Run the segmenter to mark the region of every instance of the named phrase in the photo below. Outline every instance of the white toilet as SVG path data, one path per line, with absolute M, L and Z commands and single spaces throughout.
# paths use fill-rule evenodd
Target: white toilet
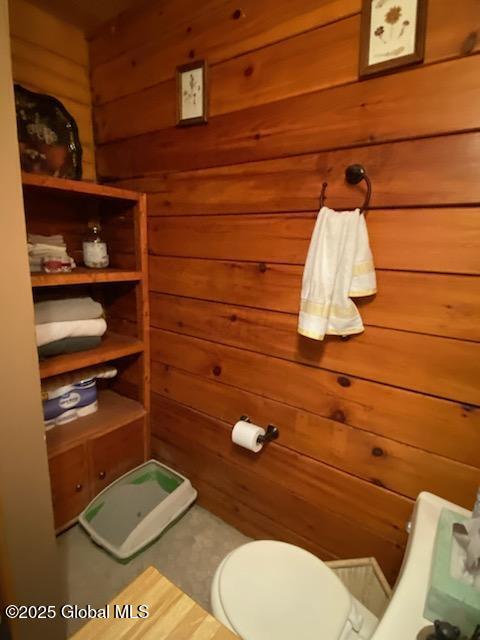
M 211 603 L 214 616 L 244 640 L 375 640 L 402 640 L 415 637 L 420 630 L 431 623 L 422 616 L 429 582 L 430 566 L 438 518 L 444 506 L 466 515 L 470 512 L 424 491 L 418 497 L 412 519 L 407 528 L 410 536 L 401 571 L 390 603 L 380 622 L 376 617 L 354 598 L 333 572 L 318 558 L 299 547 L 276 541 L 256 541 L 243 545 L 226 556 L 216 571 L 211 588 Z
M 228 555 L 217 569 L 212 585 L 211 600 L 214 616 L 245 640 L 356 640 L 362 640 L 370 638 L 378 624 L 378 619 L 353 597 L 334 573 L 317 557 L 300 548 L 286 543 L 274 541 L 255 541 L 240 547 Z

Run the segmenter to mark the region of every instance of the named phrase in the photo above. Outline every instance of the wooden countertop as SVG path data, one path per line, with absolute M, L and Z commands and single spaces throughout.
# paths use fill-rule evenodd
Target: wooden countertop
M 153 567 L 149 567 L 110 602 L 109 619 L 93 619 L 72 636 L 72 640 L 226 640 L 239 640 L 235 635 L 161 574 Z M 148 605 L 149 617 L 142 619 L 118 619 L 114 617 L 113 604 L 122 605 L 128 604 L 133 606 L 134 614 L 138 605 Z

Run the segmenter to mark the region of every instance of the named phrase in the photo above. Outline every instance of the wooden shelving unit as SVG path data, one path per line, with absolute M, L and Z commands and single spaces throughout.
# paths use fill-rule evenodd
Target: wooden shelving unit
M 99 391 L 98 398 L 98 411 L 91 415 L 59 427 L 55 427 L 47 431 L 46 438 L 50 456 L 58 454 L 94 436 L 107 433 L 121 426 L 145 417 L 145 408 L 139 403 L 131 399 L 109 390 Z
M 64 179 L 30 173 L 22 172 L 22 181 L 24 188 L 37 188 L 43 191 L 62 192 L 69 195 L 73 194 L 97 197 L 105 199 L 110 198 L 113 200 L 123 200 L 135 203 L 140 201 L 143 195 L 137 192 L 115 188 L 90 182 Z
M 149 454 L 149 326 L 146 223 L 146 203 L 144 194 L 91 183 L 27 174 L 22 175 L 27 232 L 45 235 L 63 234 L 68 250 L 79 266 L 73 272 L 57 274 L 31 273 L 31 280 L 34 298 L 39 299 L 68 295 L 90 295 L 103 304 L 108 328 L 99 346 L 88 350 L 55 356 L 39 361 L 39 372 L 41 380 L 98 364 L 111 363 L 118 369 L 118 376 L 110 381 L 99 384 L 97 413 L 54 427 L 46 433 L 56 527 L 60 531 L 71 524 L 93 496 L 120 475 L 147 458 Z M 110 268 L 96 270 L 85 268 L 81 263 L 83 237 L 91 219 L 101 219 L 103 237 L 107 243 L 110 259 Z
M 69 372 L 86 367 L 100 364 L 120 358 L 143 352 L 144 348 L 143 342 L 135 338 L 118 334 L 108 333 L 103 338 L 101 344 L 97 347 L 84 351 L 56 356 L 40 361 L 40 377 L 43 379 L 63 373 Z
M 32 287 L 47 287 L 67 285 L 117 282 L 140 281 L 142 278 L 142 272 L 137 270 L 105 269 L 92 270 L 84 267 L 77 267 L 73 272 L 67 273 L 32 273 L 31 276 Z

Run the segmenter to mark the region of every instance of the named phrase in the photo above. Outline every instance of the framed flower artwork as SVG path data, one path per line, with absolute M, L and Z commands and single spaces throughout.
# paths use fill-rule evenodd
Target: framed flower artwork
M 189 126 L 199 124 L 205 124 L 207 120 L 208 97 L 207 80 L 207 67 L 205 61 L 201 60 L 176 67 L 176 72 L 177 104 L 177 126 Z
M 427 5 L 427 0 L 363 0 L 359 74 L 361 78 L 388 72 L 406 66 L 422 62 L 424 57 Z

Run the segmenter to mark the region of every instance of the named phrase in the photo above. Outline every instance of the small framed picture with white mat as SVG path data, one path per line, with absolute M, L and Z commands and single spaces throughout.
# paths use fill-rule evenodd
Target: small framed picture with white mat
M 207 75 L 207 66 L 205 60 L 201 60 L 183 65 L 177 67 L 176 74 L 177 106 L 177 126 L 190 126 L 200 124 L 205 124 L 207 121 L 208 98 Z
M 359 77 L 363 78 L 386 73 L 408 66 L 422 62 L 424 57 L 427 8 L 427 0 L 363 0 L 360 53 Z

